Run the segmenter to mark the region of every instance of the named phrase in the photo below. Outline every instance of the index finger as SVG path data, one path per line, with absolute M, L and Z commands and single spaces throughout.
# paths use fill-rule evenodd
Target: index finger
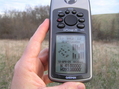
M 27 57 L 32 58 L 38 57 L 41 47 L 42 42 L 44 39 L 48 30 L 49 26 L 49 19 L 46 19 L 38 28 L 37 30 L 31 38 L 29 42 L 23 55 L 23 57 Z

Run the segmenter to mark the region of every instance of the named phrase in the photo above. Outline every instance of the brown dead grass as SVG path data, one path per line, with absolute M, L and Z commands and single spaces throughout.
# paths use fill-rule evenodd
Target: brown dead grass
M 93 78 L 91 82 L 87 83 L 86 82 L 87 89 L 118 89 L 119 85 L 119 66 L 119 42 L 113 42 L 107 43 L 103 42 L 99 41 L 101 42 L 94 41 L 93 44 Z M 0 40 L 0 49 L 1 47 L 0 56 L 0 89 L 10 89 L 10 84 L 12 79 L 14 66 L 17 61 L 18 61 L 22 54 L 28 42 L 28 40 Z M 42 45 L 42 49 L 47 48 L 48 48 L 48 42 L 46 41 L 44 41 Z M 56 85 L 57 84 L 53 83 L 52 86 Z

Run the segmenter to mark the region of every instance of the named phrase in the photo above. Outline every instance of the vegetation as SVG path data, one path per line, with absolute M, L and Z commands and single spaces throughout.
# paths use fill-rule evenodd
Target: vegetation
M 3 39 L 27 39 L 31 37 L 36 30 L 38 26 L 42 23 L 45 18 L 48 18 L 49 14 L 49 6 L 36 6 L 36 7 L 32 9 L 31 7 L 27 7 L 27 9 L 26 10 L 22 12 L 22 11 L 13 10 L 9 11 L 6 11 L 3 16 L 0 16 L 0 38 Z
M 26 39 L 30 38 L 35 31 L 39 25 L 40 24 L 41 24 L 44 19 L 49 17 L 49 6 L 36 6 L 35 8 L 27 7 L 25 11 L 20 11 L 14 10 L 6 11 L 3 16 L 0 16 L 0 38 L 3 39 Z M 118 40 L 119 38 L 119 20 L 119 13 L 115 14 L 111 14 L 97 15 L 93 15 L 92 18 L 92 27 L 93 39 L 96 40 L 103 40 L 107 41 L 114 40 Z
M 96 40 L 103 40 L 107 41 L 114 40 L 119 40 L 119 24 L 118 26 L 119 22 L 119 13 L 115 14 L 109 14 L 97 15 L 93 15 L 92 18 L 92 26 L 93 30 L 92 28 L 93 32 L 92 30 L 93 35 L 93 39 Z
M 87 89 L 118 89 L 119 85 L 119 59 L 119 41 L 117 42 L 106 43 L 102 42 L 93 41 L 93 78 L 90 82 L 86 83 L 86 85 Z M 1 47 L 0 56 L 0 89 L 10 89 L 10 84 L 12 79 L 13 73 L 13 69 L 16 62 L 18 61 L 22 54 L 24 49 L 26 46 L 28 42 L 28 40 L 0 40 L 0 49 Z M 42 49 L 48 47 L 48 41 L 44 41 L 42 45 Z M 60 84 L 58 83 L 52 83 L 47 86 L 54 86 Z
M 119 57 L 119 41 L 117 42 L 111 42 L 107 43 L 98 41 L 99 42 L 95 41 L 93 43 L 93 77 L 92 81 L 86 84 L 87 85 L 87 89 L 118 89 L 119 87 L 119 83 L 118 85 L 119 81 L 119 61 L 118 63 L 119 59 L 118 61 Z

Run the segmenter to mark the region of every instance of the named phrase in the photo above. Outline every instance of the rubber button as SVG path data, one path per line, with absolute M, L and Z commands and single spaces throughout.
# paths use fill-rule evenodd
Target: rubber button
M 65 24 L 64 23 L 60 23 L 56 26 L 59 28 L 64 28 L 65 26 Z
M 80 22 L 85 22 L 85 19 L 84 18 L 80 18 L 79 21 Z
M 66 10 L 65 13 L 68 14 L 71 12 L 68 10 Z
M 62 18 L 58 18 L 57 21 L 58 22 L 62 22 L 64 20 Z
M 82 13 L 78 13 L 77 16 L 79 17 L 83 17 L 85 15 Z
M 58 15 L 58 16 L 63 17 L 66 15 L 62 12 L 61 11 Z
M 69 26 L 73 26 L 77 23 L 77 19 L 76 16 L 72 15 L 69 15 L 65 17 L 64 22 Z
M 82 29 L 86 26 L 83 24 L 78 24 L 77 27 L 81 29 Z
M 76 14 L 77 13 L 75 9 L 74 11 L 73 9 L 72 14 Z

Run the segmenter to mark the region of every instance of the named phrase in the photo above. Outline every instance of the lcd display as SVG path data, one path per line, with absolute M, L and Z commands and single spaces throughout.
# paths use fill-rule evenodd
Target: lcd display
M 86 52 L 85 48 L 86 50 L 85 43 L 85 36 L 83 35 L 57 35 L 56 38 L 56 61 L 55 68 L 56 66 L 55 71 L 58 73 L 72 73 L 70 74 L 75 73 L 85 73 L 86 71 Z

